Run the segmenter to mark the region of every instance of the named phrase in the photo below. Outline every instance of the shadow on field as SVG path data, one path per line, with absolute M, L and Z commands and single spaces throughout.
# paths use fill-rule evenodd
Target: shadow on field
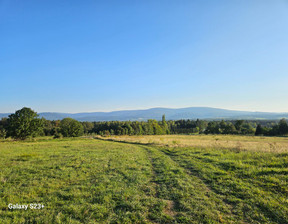
M 109 139 L 105 139 L 98 137 L 92 137 L 95 139 L 104 141 L 108 141 L 120 143 L 130 144 L 142 146 L 144 145 L 145 146 L 160 146 L 155 143 L 144 143 L 136 142 L 132 142 L 121 140 Z
M 151 146 L 162 147 L 177 148 L 181 146 L 179 146 L 172 145 L 166 144 L 152 143 L 148 143 L 134 142 L 122 140 L 110 139 L 107 138 L 107 139 L 99 137 L 95 136 L 97 137 L 93 137 L 93 139 L 105 141 L 107 141 L 119 143 L 130 144 L 142 146 Z M 239 149 L 239 147 L 228 148 L 216 147 L 214 146 L 215 150 L 216 149 L 228 150 L 236 153 L 244 152 L 249 150 L 243 149 Z M 205 149 L 208 147 L 204 146 L 185 146 L 182 148 L 201 148 Z

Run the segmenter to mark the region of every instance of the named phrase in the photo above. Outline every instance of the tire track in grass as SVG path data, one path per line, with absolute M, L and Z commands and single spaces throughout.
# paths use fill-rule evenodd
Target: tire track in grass
M 213 164 L 213 168 L 216 172 L 220 172 L 225 175 L 227 175 L 227 183 L 222 184 L 233 191 L 232 195 L 240 200 L 244 200 L 248 198 L 247 204 L 250 204 L 251 207 L 254 206 L 254 211 L 261 212 L 262 214 L 257 214 L 257 216 L 251 215 L 257 220 L 263 222 L 267 220 L 267 217 L 270 221 L 269 222 L 279 223 L 283 224 L 288 222 L 287 197 L 284 197 L 280 195 L 274 194 L 261 186 L 254 181 L 246 178 L 241 178 L 234 174 L 230 172 L 226 172 L 222 167 L 217 164 Z M 218 182 L 215 179 L 209 182 L 217 186 L 218 185 L 214 184 Z M 203 164 L 202 160 L 198 158 L 199 161 Z M 217 190 L 220 192 L 222 190 Z
M 174 202 L 170 200 L 166 200 L 159 197 L 159 192 L 157 191 L 159 188 L 156 179 L 157 174 L 154 169 L 152 161 L 153 159 L 150 153 L 140 145 L 135 144 L 123 143 L 115 142 L 114 144 L 122 146 L 119 148 L 126 148 L 131 147 L 136 149 L 132 151 L 138 150 L 137 154 L 139 159 L 142 161 L 142 166 L 145 165 L 145 169 L 141 168 L 133 167 L 140 171 L 141 169 L 142 174 L 146 176 L 145 183 L 139 183 L 137 187 L 135 186 L 138 192 L 141 193 L 140 197 L 142 197 L 140 203 L 145 206 L 145 210 L 147 212 L 145 216 L 145 223 L 175 223 L 174 218 L 175 212 L 172 207 L 173 207 Z M 122 172 L 116 171 L 122 175 L 126 173 L 124 169 Z M 125 174 L 123 178 L 126 179 Z M 145 211 L 143 210 L 142 213 Z
M 248 181 L 243 181 L 232 174 L 221 169 L 214 163 L 204 158 L 197 158 L 200 156 L 186 155 L 178 155 L 166 149 L 159 149 L 182 167 L 190 171 L 194 174 L 197 173 L 204 183 L 212 189 L 216 194 L 221 195 L 222 198 L 229 203 L 234 203 L 234 213 L 237 213 L 244 218 L 246 222 L 256 222 L 283 223 L 288 223 L 287 218 L 287 208 L 281 205 L 281 202 L 277 201 L 270 192 L 266 192 L 256 187 Z
M 154 185 L 155 193 L 155 197 L 158 198 L 159 198 L 159 189 L 160 187 L 157 181 L 157 172 L 155 169 L 154 163 L 154 159 L 152 155 L 151 151 L 147 150 L 147 148 L 143 147 L 141 148 L 144 149 L 146 151 L 148 160 L 150 161 L 152 169 L 152 177 L 151 184 Z M 172 217 L 169 219 L 174 219 L 177 213 L 174 209 L 175 203 L 173 200 L 161 199 L 166 205 L 164 209 L 163 208 L 163 213 L 169 217 Z
M 152 217 L 153 221 L 159 223 L 243 223 L 232 214 L 229 205 L 224 203 L 221 198 L 217 197 L 217 194 L 209 190 L 209 189 L 197 175 L 188 174 L 186 169 L 182 167 L 163 152 L 158 149 L 158 147 L 150 146 L 151 144 L 132 143 L 109 139 L 99 139 L 103 141 L 108 141 L 117 142 L 122 144 L 135 145 L 141 146 L 146 151 L 148 155 L 147 159 L 151 161 L 154 174 L 153 175 L 153 182 L 157 183 L 156 187 L 157 191 L 156 196 L 163 201 L 166 201 L 166 207 L 158 208 L 158 212 L 157 216 Z M 162 212 L 167 213 L 172 212 L 173 215 L 167 216 L 163 219 L 160 214 Z
M 233 223 L 237 220 L 230 211 L 229 205 L 225 204 L 221 199 L 217 198 L 215 194 L 209 190 L 199 177 L 193 176 L 180 166 L 167 155 L 154 147 L 142 146 L 147 152 L 152 164 L 153 168 L 155 182 L 157 183 L 157 196 L 161 199 L 166 200 L 166 211 L 163 212 L 170 217 L 170 222 L 167 219 L 165 223 L 217 223 Z
M 235 178 L 239 178 L 243 181 L 247 181 L 247 182 L 264 190 L 265 191 L 271 192 L 279 194 L 280 193 L 284 196 L 288 196 L 288 190 L 285 184 L 281 184 L 278 182 L 273 182 L 273 186 L 267 186 L 263 181 L 263 179 L 255 178 L 257 176 L 262 176 L 258 173 L 263 173 L 265 176 L 265 171 L 263 171 L 263 167 L 264 168 L 268 167 L 260 163 L 260 164 L 255 165 L 250 165 L 248 169 L 246 160 L 244 163 L 244 167 L 242 161 L 239 165 L 239 161 L 231 158 L 223 158 L 220 160 L 216 158 L 207 158 L 206 155 L 201 156 L 193 153 L 191 154 L 185 154 L 188 156 L 192 156 L 194 160 L 195 159 L 200 161 L 204 163 L 210 163 L 212 164 L 219 169 L 225 172 L 227 171 L 230 172 L 230 171 L 235 173 L 234 174 Z M 173 154 L 170 150 L 169 154 L 165 149 L 164 153 L 173 157 Z M 282 169 L 279 173 L 281 174 L 281 172 L 285 175 L 287 171 L 286 171 Z M 183 154 L 179 155 L 178 153 L 177 157 L 182 156 L 183 156 Z M 259 169 L 262 169 L 262 171 L 263 172 L 258 172 Z M 254 174 L 250 171 L 251 169 L 254 173 Z M 193 172 L 197 172 L 195 169 Z M 275 171 L 272 171 L 272 175 L 273 173 Z M 257 169 L 257 173 L 255 172 Z

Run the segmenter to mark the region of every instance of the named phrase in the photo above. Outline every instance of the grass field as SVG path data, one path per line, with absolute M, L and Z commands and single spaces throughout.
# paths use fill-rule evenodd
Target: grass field
M 56 140 L 48 139 L 44 140 L 22 142 L 4 141 L 0 142 L 0 223 L 288 223 L 288 165 L 287 138 L 258 138 L 240 137 L 222 136 L 178 136 L 172 136 L 130 137 L 125 136 L 114 140 L 126 142 L 116 142 L 97 139 L 81 138 Z M 8 204 L 23 204 L 38 203 L 46 206 L 40 209 L 14 210 L 9 209 Z M 223 143 L 216 145 L 208 145 L 207 141 L 214 142 L 235 141 L 235 147 L 228 147 Z M 259 147 L 275 141 L 274 147 L 264 148 Z M 200 142 L 203 137 L 203 146 Z M 242 143 L 240 147 L 237 142 Z M 141 143 L 151 143 L 146 145 Z M 156 142 L 158 138 L 160 143 Z
M 163 135 L 165 136 L 157 135 L 150 135 L 148 136 L 117 136 L 103 137 L 99 136 L 98 138 L 106 139 L 110 139 L 119 141 L 139 143 L 150 144 L 161 146 L 180 147 L 194 147 L 224 149 L 235 149 L 243 151 L 268 152 L 274 152 L 279 153 L 288 152 L 288 137 L 275 137 L 253 136 L 227 135 Z

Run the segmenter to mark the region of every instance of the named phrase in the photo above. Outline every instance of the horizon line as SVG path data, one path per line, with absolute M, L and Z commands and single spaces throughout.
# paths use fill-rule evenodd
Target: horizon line
M 106 111 L 93 111 L 75 112 L 62 112 L 48 111 L 44 111 L 38 112 L 34 110 L 34 109 L 30 107 L 33 110 L 39 114 L 40 113 L 54 113 L 65 114 L 69 114 L 92 113 L 107 113 L 123 111 L 139 111 L 143 110 L 160 109 L 179 109 L 198 108 L 207 108 L 214 109 L 227 110 L 234 111 L 249 112 L 258 113 L 256 112 L 263 113 L 275 113 L 279 114 L 284 113 L 288 113 L 288 112 L 281 111 L 283 112 L 266 111 L 250 110 L 232 109 L 221 108 L 217 107 L 199 106 L 192 106 L 188 107 L 153 107 L 137 109 L 118 109 Z M 0 114 L 11 114 L 16 112 L 0 112 Z M 19 109 L 18 109 L 14 111 L 21 110 Z

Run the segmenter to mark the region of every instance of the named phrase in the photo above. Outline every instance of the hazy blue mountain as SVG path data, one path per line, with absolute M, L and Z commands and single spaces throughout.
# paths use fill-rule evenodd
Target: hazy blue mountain
M 5 117 L 9 117 L 7 116 L 11 113 L 0 113 L 0 119 Z
M 70 117 L 76 119 L 80 121 L 108 121 L 117 120 L 121 121 L 130 120 L 136 120 L 140 121 L 143 120 L 154 119 L 161 120 L 162 115 L 165 114 L 167 120 L 190 119 L 243 119 L 275 119 L 288 118 L 288 113 L 276 113 L 260 112 L 238 111 L 222 109 L 206 107 L 191 107 L 187 108 L 172 109 L 166 108 L 154 108 L 142 110 L 127 110 L 108 112 L 74 113 L 76 114 L 68 113 L 55 113 L 51 112 L 39 113 L 40 117 L 43 117 L 49 120 L 55 120 L 62 119 L 66 117 Z M 8 112 L 7 114 L 0 114 L 0 118 L 9 116 Z

